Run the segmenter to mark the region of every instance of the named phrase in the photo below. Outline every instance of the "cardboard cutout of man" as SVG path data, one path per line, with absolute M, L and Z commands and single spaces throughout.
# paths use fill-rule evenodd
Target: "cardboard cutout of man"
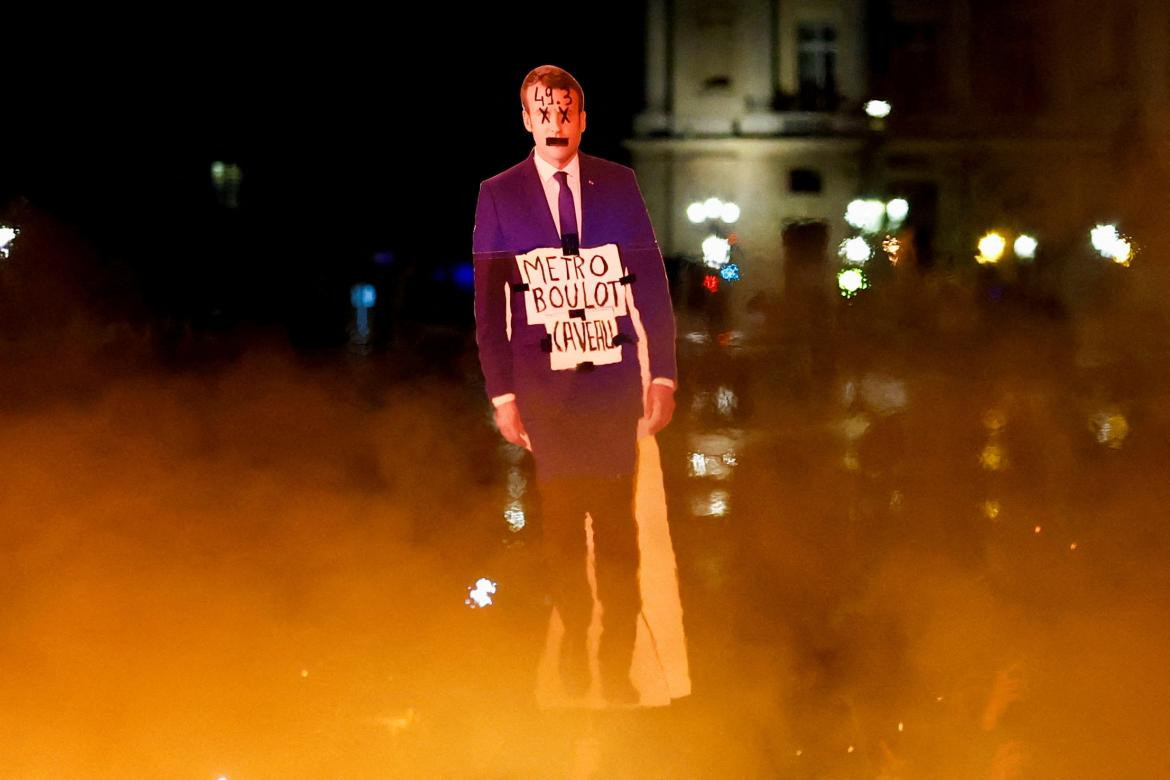
M 593 602 L 586 569 L 585 513 L 592 517 L 597 588 L 604 615 L 598 657 L 605 698 L 624 704 L 638 700 L 628 674 L 641 602 L 638 584 L 639 556 L 633 497 L 637 437 L 662 430 L 673 414 L 676 370 L 674 320 L 662 257 L 632 169 L 577 151 L 587 122 L 582 88 L 570 74 L 554 66 L 540 66 L 528 74 L 521 86 L 522 121 L 536 143 L 528 159 L 481 183 L 473 239 L 477 339 L 480 361 L 500 432 L 509 442 L 532 450 L 544 520 L 543 548 L 548 586 L 566 629 L 559 652 L 560 678 L 569 695 L 583 695 L 591 683 L 585 643 Z M 643 392 L 634 315 L 639 317 L 647 342 L 651 383 Z

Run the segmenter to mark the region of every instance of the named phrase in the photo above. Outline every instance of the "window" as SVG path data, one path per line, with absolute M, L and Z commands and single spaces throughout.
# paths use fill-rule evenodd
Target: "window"
M 696 12 L 698 50 L 694 54 L 700 83 L 704 92 L 728 92 L 733 84 L 729 69 L 733 68 L 735 57 L 735 30 L 736 12 L 734 4 L 727 2 L 708 2 L 700 5 Z
M 819 171 L 810 169 L 793 169 L 789 171 L 789 188 L 790 192 L 795 193 L 814 194 L 821 193 L 823 187 L 821 175 Z
M 704 90 L 709 91 L 727 90 L 730 89 L 731 83 L 730 77 L 722 75 L 717 75 L 705 79 L 704 84 Z
M 798 29 L 797 44 L 799 92 L 798 106 L 803 110 L 832 110 L 836 108 L 837 98 L 836 70 L 837 66 L 837 31 L 831 24 L 801 24 Z

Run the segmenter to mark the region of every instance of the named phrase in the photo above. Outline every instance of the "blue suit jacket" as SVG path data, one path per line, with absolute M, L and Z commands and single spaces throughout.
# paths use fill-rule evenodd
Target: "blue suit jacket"
M 544 325 L 528 323 L 523 294 L 512 289 L 523 282 L 514 255 L 561 244 L 531 153 L 528 159 L 481 183 L 473 239 L 476 331 L 479 356 L 489 398 L 514 392 L 527 428 L 533 434 L 534 417 L 556 417 L 572 410 L 601 419 L 616 417 L 633 421 L 642 414 L 642 395 L 635 329 L 629 314 L 617 318 L 623 353 L 621 363 L 599 366 L 590 371 L 551 371 Z M 630 168 L 579 152 L 581 188 L 580 246 L 584 248 L 617 243 L 626 275 L 632 275 L 633 298 L 646 335 L 651 377 L 676 378 L 674 319 L 663 261 L 636 179 Z M 506 316 L 510 307 L 512 338 L 507 337 Z

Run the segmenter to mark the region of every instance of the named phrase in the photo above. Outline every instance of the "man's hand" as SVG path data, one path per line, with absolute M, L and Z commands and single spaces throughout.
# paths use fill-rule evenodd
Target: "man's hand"
M 517 446 L 522 447 L 531 451 L 531 442 L 522 422 L 517 404 L 513 401 L 509 401 L 495 408 L 495 422 L 500 432 L 507 441 Z
M 665 428 L 672 418 L 675 409 L 674 388 L 659 384 L 651 383 L 644 397 L 644 416 L 638 423 L 638 438 L 653 435 Z

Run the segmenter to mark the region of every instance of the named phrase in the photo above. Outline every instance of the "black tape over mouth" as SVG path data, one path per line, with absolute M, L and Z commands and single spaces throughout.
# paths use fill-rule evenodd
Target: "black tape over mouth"
M 568 146 L 568 139 L 559 137 L 546 137 L 546 146 Z

